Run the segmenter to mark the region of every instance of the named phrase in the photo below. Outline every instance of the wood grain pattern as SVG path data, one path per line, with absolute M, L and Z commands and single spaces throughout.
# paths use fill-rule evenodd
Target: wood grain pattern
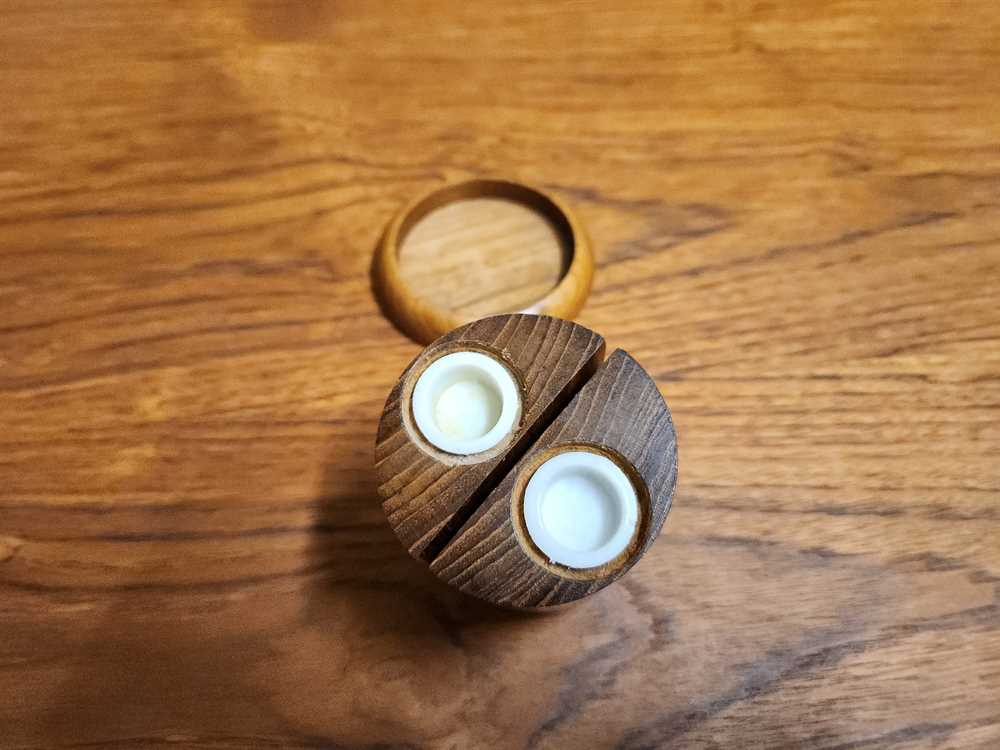
M 576 601 L 599 590 L 621 577 L 637 562 L 657 538 L 670 507 L 677 476 L 677 440 L 669 411 L 654 383 L 638 363 L 623 350 L 615 350 L 554 420 L 431 562 L 431 569 L 441 578 L 465 592 L 491 602 L 524 608 L 538 608 Z M 516 505 L 526 483 L 538 463 L 565 449 L 580 446 L 611 453 L 625 470 L 634 474 L 633 483 L 644 490 L 643 515 L 635 546 L 623 559 L 584 574 L 540 561 L 526 550 L 528 536 Z
M 0 35 L 0 403 L 0 746 L 7 748 L 345 747 L 961 749 L 994 750 L 1000 743 L 1000 466 L 1000 17 L 993 2 L 630 0 L 618 3 L 268 2 L 4 2 Z M 388 221 L 415 194 L 452 181 L 500 174 L 542 186 L 572 203 L 593 237 L 597 267 L 594 290 L 578 321 L 637 357 L 669 401 L 684 456 L 668 530 L 625 579 L 551 616 L 500 613 L 443 585 L 408 556 L 389 529 L 377 497 L 370 453 L 385 395 L 419 349 L 383 319 L 370 291 L 371 256 Z
M 375 444 L 375 474 L 378 492 L 390 525 L 410 554 L 419 559 L 431 561 L 478 504 L 477 494 L 498 482 L 510 469 L 513 462 L 562 409 L 597 368 L 604 354 L 604 341 L 598 334 L 570 321 L 531 315 L 491 316 L 459 328 L 429 345 L 408 367 L 387 397 Z M 489 353 L 506 364 L 522 388 L 521 421 L 510 439 L 479 455 L 459 456 L 443 453 L 424 441 L 414 440 L 410 414 L 409 395 L 421 371 L 440 355 L 471 348 Z
M 562 236 L 547 218 L 526 206 L 498 198 L 472 198 L 447 205 L 433 212 L 416 224 L 403 241 L 400 251 L 400 273 L 420 295 L 452 308 L 457 314 L 474 318 L 530 307 L 553 289 L 565 273 L 568 260 Z

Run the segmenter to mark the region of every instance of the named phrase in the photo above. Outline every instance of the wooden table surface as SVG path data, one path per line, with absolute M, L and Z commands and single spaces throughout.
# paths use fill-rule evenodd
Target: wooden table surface
M 1000 16 L 994 2 L 693 2 L 493 3 L 399 2 L 231 3 L 3 0 L 0 10 L 0 583 L 0 747 L 579 748 L 1000 748 Z M 385 394 L 419 347 L 394 330 L 373 301 L 368 270 L 381 231 L 405 200 L 434 185 L 476 176 L 507 176 L 543 186 L 573 205 L 592 233 L 598 266 L 593 293 L 579 320 L 644 363 L 672 407 L 681 451 L 678 491 L 663 535 L 628 577 L 580 604 L 541 616 L 499 611 L 447 589 L 407 555 L 388 529 L 374 491 L 371 449 Z

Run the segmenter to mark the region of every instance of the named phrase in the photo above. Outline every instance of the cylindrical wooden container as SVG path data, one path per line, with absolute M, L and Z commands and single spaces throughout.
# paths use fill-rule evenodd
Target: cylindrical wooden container
M 514 314 L 488 317 L 463 326 L 434 341 L 407 367 L 388 397 L 378 430 L 375 463 L 378 488 L 389 523 L 406 549 L 444 581 L 468 593 L 504 607 L 538 608 L 570 602 L 594 593 L 627 572 L 654 542 L 669 511 L 677 474 L 676 435 L 669 410 L 652 379 L 628 353 L 618 349 L 603 361 L 603 337 L 578 324 L 548 316 Z

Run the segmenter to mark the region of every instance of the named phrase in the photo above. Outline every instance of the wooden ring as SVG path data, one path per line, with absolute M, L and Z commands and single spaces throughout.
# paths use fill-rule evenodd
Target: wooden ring
M 482 197 L 503 198 L 532 208 L 550 221 L 558 233 L 568 256 L 564 272 L 558 284 L 541 299 L 520 312 L 547 315 L 568 319 L 575 317 L 582 307 L 591 289 L 594 267 L 591 243 L 580 221 L 570 209 L 557 198 L 536 188 L 505 180 L 476 179 L 431 190 L 415 199 L 401 210 L 387 227 L 374 257 L 372 271 L 374 291 L 386 315 L 405 333 L 419 343 L 427 344 L 464 323 L 470 322 L 475 317 L 460 315 L 421 296 L 407 283 L 400 270 L 399 255 L 404 239 L 415 225 L 434 210 L 456 201 Z

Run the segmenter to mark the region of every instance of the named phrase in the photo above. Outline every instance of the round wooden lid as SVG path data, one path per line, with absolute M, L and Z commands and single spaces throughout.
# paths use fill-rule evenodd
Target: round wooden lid
M 426 344 L 461 325 L 481 317 L 486 313 L 517 312 L 549 315 L 571 320 L 581 309 L 590 291 L 594 270 L 591 243 L 578 218 L 567 206 L 554 196 L 539 189 L 507 180 L 477 179 L 434 189 L 416 198 L 396 215 L 386 229 L 375 255 L 372 272 L 374 290 L 384 312 L 402 331 L 419 343 Z M 416 288 L 402 268 L 401 253 L 407 237 L 418 224 L 432 213 L 453 205 L 478 199 L 496 199 L 518 205 L 539 216 L 549 223 L 559 239 L 564 256 L 556 282 L 536 301 L 514 300 L 515 309 L 477 310 L 454 304 L 449 292 L 432 293 Z M 466 268 L 459 278 L 434 285 L 439 289 L 453 287 L 456 295 L 469 280 L 478 276 L 509 273 L 512 278 L 523 272 L 516 264 L 505 265 L 503 258 L 490 257 L 489 268 Z M 434 267 L 440 262 L 441 273 L 455 273 L 445 259 L 434 258 Z M 434 249 L 434 253 L 448 253 L 446 243 Z M 477 236 L 473 234 L 462 241 L 476 243 Z M 519 242 L 518 236 L 512 236 L 511 242 Z

